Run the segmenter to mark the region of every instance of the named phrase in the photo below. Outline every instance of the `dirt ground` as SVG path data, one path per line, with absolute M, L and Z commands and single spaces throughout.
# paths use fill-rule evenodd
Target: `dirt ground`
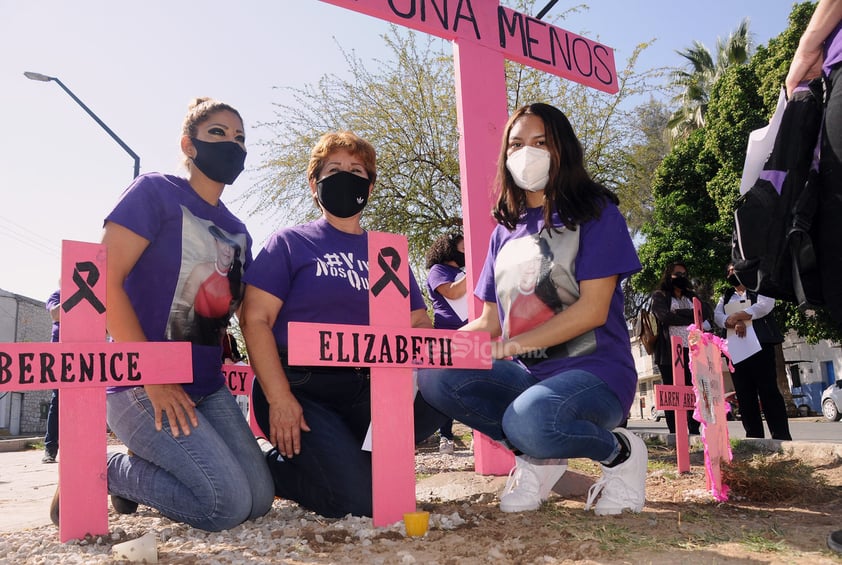
M 510 515 L 499 511 L 496 497 L 476 493 L 465 500 L 421 503 L 422 508 L 446 516 L 457 511 L 467 522 L 453 530 L 431 529 L 423 539 L 408 539 L 393 535 L 396 545 L 373 543 L 367 555 L 350 553 L 341 535 L 317 545 L 323 563 L 375 561 L 386 563 L 435 563 L 452 565 L 470 563 L 682 563 L 842 563 L 842 558 L 825 547 L 828 532 L 842 528 L 842 460 L 836 457 L 813 461 L 768 453 L 764 454 L 736 446 L 733 464 L 723 475 L 732 488 L 729 501 L 717 503 L 706 489 L 702 450 L 691 451 L 691 473 L 677 474 L 674 449 L 649 441 L 650 458 L 645 507 L 642 513 L 600 518 L 584 510 L 586 486 L 599 476 L 598 468 L 589 462 L 571 461 L 570 491 L 561 496 L 555 494 L 537 511 Z
M 842 564 L 842 557 L 826 549 L 826 534 L 842 527 L 842 458 L 839 446 L 796 453 L 759 452 L 755 444 L 733 442 L 734 462 L 725 469 L 724 482 L 732 487 L 728 502 L 716 502 L 707 491 L 701 447 L 697 445 L 691 452 L 691 473 L 677 474 L 675 450 L 654 439 L 647 440 L 649 463 L 645 508 L 642 513 L 600 517 L 584 510 L 587 489 L 599 475 L 599 467 L 590 461 L 570 460 L 570 467 L 548 502 L 535 512 L 509 514 L 499 511 L 497 495 L 505 483 L 506 477 L 483 477 L 473 473 L 473 456 L 467 445 L 471 435 L 457 425 L 457 451 L 452 455 L 441 455 L 435 442 L 420 448 L 416 458 L 418 506 L 431 512 L 431 527 L 424 537 L 408 538 L 401 523 L 388 528 L 374 528 L 368 518 L 323 519 L 285 500 L 277 500 L 268 515 L 224 532 L 203 532 L 171 521 L 144 506 L 134 515 L 110 514 L 110 537 L 60 545 L 52 525 L 0 536 L 0 563 L 112 563 L 112 545 L 153 532 L 157 537 L 159 563 L 197 564 L 250 563 L 317 564 L 351 563 L 443 565 L 581 563 L 618 564 L 728 563 L 749 564 Z

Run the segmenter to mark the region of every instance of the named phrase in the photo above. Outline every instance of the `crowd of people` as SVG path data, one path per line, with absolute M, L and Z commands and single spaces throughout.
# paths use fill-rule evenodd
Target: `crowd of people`
M 372 516 L 372 456 L 364 447 L 371 420 L 370 371 L 365 368 L 290 365 L 289 322 L 366 325 L 369 321 L 368 236 L 361 220 L 377 179 L 377 156 L 372 144 L 350 131 L 325 132 L 312 149 L 305 177 L 319 219 L 276 231 L 253 259 L 249 230 L 220 200 L 224 190 L 243 171 L 246 153 L 244 124 L 238 110 L 220 101 L 200 97 L 191 103 L 179 138 L 187 176 L 147 173 L 135 179 L 105 218 L 102 241 L 107 249 L 107 331 L 114 341 L 186 341 L 192 344 L 192 376 L 186 384 L 113 387 L 107 391 L 107 424 L 129 451 L 108 454 L 107 487 L 115 511 L 132 514 L 143 503 L 171 519 L 214 532 L 266 515 L 277 495 L 326 517 Z M 587 173 L 582 146 L 565 114 L 554 106 L 535 102 L 514 110 L 504 128 L 495 179 L 494 230 L 473 292 L 483 307 L 469 320 L 464 238 L 460 230 L 440 234 L 426 254 L 426 288 L 433 314 L 432 322 L 421 288 L 410 272 L 411 327 L 487 332 L 492 336 L 491 369 L 417 369 L 413 438 L 419 443 L 438 430 L 441 452 L 453 453 L 452 423 L 457 420 L 515 453 L 515 465 L 500 499 L 501 512 L 534 512 L 545 500 L 573 457 L 598 461 L 603 472 L 588 494 L 585 509 L 601 515 L 643 511 L 648 454 L 645 442 L 624 427 L 638 384 L 624 312 L 622 281 L 642 269 L 616 196 Z M 776 382 L 774 347 L 783 339 L 772 314 L 776 301 L 746 289 L 727 266 L 728 287 L 714 308 L 702 300 L 704 330 L 719 326 L 733 339 L 752 343 L 734 365 L 732 377 L 747 437 L 764 437 L 763 416 L 773 439 L 791 440 L 783 398 Z M 837 116 L 842 103 L 842 89 L 832 90 L 842 56 L 842 1 L 821 0 L 796 52 L 785 84 L 788 92 L 821 73 L 828 79 L 829 93 L 820 168 L 826 184 L 837 188 L 824 196 L 820 224 L 829 231 L 842 208 L 841 130 Z M 650 301 L 659 328 L 654 358 L 665 384 L 690 380 L 688 325 L 693 322 L 693 280 L 684 261 L 671 261 Z M 236 314 L 256 378 L 252 394 L 256 420 L 264 435 L 256 438 L 224 383 L 220 365 L 241 358 L 227 328 Z M 44 462 L 55 462 L 58 448 L 58 421 L 50 418 Z M 56 292 L 48 303 L 58 341 L 60 299 Z M 842 323 L 842 300 L 828 294 L 829 311 Z M 842 552 L 841 531 L 829 535 L 828 546 Z M 356 259 L 329 270 L 324 266 L 338 256 Z M 834 249 L 820 256 L 824 265 L 840 261 Z M 51 507 L 51 518 L 58 525 L 59 489 Z M 699 423 L 688 413 L 688 433 L 699 434 Z M 686 425 L 666 412 L 668 430 Z M 681 351 L 672 351 L 671 338 L 681 338 Z

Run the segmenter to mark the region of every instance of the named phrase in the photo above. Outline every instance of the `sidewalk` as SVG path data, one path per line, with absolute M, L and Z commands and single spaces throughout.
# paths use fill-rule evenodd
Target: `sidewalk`
M 25 449 L 27 443 L 23 440 L 17 451 L 5 451 L 11 440 L 2 440 L 6 445 L 0 448 L 0 534 L 52 524 L 49 518 L 49 507 L 58 482 L 58 463 L 46 464 L 41 462 L 44 452 L 38 449 Z M 108 451 L 125 451 L 124 445 L 108 445 Z M 62 456 L 60 450 L 58 458 Z
M 41 462 L 43 451 L 30 449 L 23 451 L 0 452 L 0 533 L 16 531 L 50 524 L 49 507 L 58 481 L 58 464 L 45 464 Z

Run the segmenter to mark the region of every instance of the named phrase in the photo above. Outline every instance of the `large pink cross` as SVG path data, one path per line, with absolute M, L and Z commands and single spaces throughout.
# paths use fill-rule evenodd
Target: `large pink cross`
M 375 526 L 386 526 L 401 520 L 404 513 L 415 511 L 414 423 L 413 412 L 414 390 L 412 368 L 470 368 L 489 369 L 491 365 L 489 335 L 485 333 L 410 328 L 409 275 L 406 238 L 400 235 L 377 232 L 368 232 L 369 310 L 370 326 L 302 323 L 289 323 L 289 365 L 305 365 L 371 367 L 371 426 L 373 521 Z
M 690 365 L 696 399 L 696 413 L 701 424 L 701 435 L 703 443 L 707 486 L 716 500 L 721 501 L 727 500 L 729 487 L 722 482 L 721 464 L 730 462 L 732 458 L 725 406 L 722 370 L 722 352 L 721 341 L 713 335 L 702 331 L 702 307 L 699 299 L 693 298 L 695 326 L 690 333 Z
M 683 383 L 671 385 L 658 385 L 654 387 L 656 409 L 665 410 L 671 410 L 675 411 L 677 467 L 679 473 L 690 472 L 689 455 L 689 437 L 686 423 L 686 413 L 695 409 L 696 399 L 693 387 L 686 383 L 685 361 L 683 354 L 683 342 L 681 336 L 672 336 L 670 340 L 672 355 L 672 361 L 673 383 Z
M 498 0 L 320 0 L 328 3 L 453 41 L 458 125 L 460 133 L 460 176 L 469 296 L 473 294 L 474 284 L 483 264 L 485 251 L 494 225 L 489 213 L 493 204 L 491 189 L 494 185 L 497 158 L 504 125 L 508 116 L 504 60 L 509 59 L 609 93 L 618 91 L 613 49 L 498 4 Z M 497 444 L 478 434 L 474 443 L 477 473 L 498 475 L 508 473 L 515 462 L 508 451 L 496 448 Z M 469 319 L 478 317 L 481 307 L 479 300 L 469 301 Z
M 61 343 L 0 343 L 0 391 L 21 391 L 47 389 L 60 389 L 59 420 L 61 455 L 59 459 L 60 517 L 59 535 L 62 542 L 108 533 L 106 450 L 106 410 L 105 387 L 114 386 L 185 382 L 192 374 L 191 347 L 186 343 L 115 343 L 106 341 L 105 295 L 106 251 L 103 245 L 63 240 L 62 250 L 61 325 Z

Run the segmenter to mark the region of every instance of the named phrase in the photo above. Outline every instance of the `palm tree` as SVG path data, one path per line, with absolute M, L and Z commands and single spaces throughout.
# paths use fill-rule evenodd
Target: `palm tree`
M 671 140 L 683 139 L 693 131 L 704 126 L 704 120 L 711 88 L 730 66 L 745 64 L 750 56 L 751 42 L 747 17 L 726 40 L 717 39 L 717 53 L 716 62 L 706 47 L 698 41 L 693 41 L 693 46 L 677 53 L 688 61 L 688 68 L 675 70 L 672 75 L 671 86 L 680 91 L 671 102 L 680 106 L 672 115 L 667 125 Z

